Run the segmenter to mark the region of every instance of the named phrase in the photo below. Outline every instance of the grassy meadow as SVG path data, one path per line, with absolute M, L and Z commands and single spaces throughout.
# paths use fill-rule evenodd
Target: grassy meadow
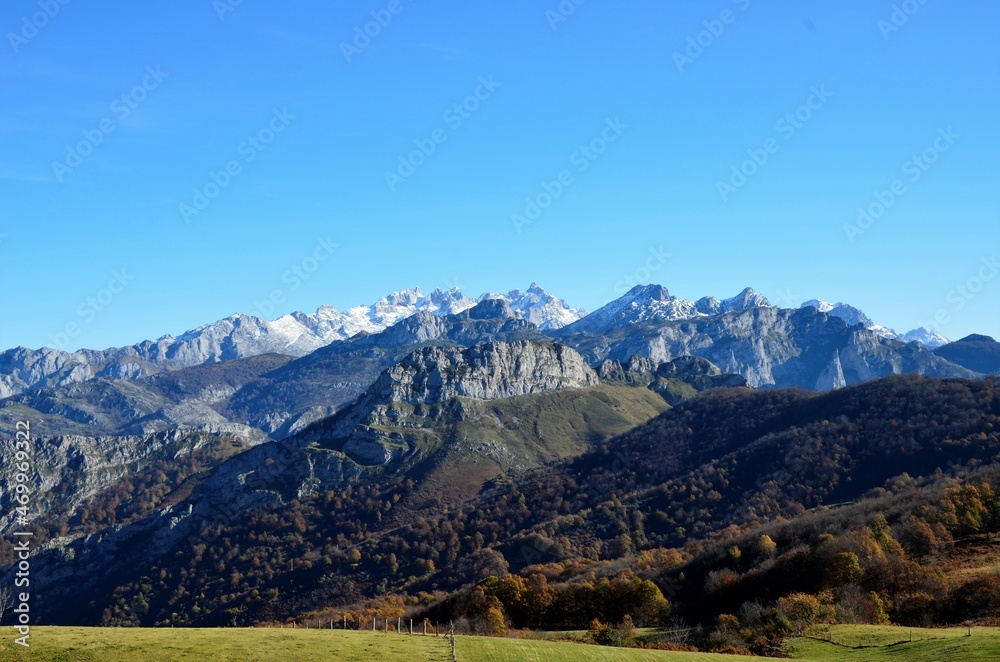
M 54 662 L 99 661 L 134 662 L 294 660 L 304 662 L 335 660 L 347 662 L 374 660 L 378 662 L 450 661 L 447 637 L 298 629 L 168 629 L 48 627 L 33 626 L 28 650 L 13 643 L 17 633 L 10 626 L 0 630 L 0 662 L 23 660 Z M 952 662 L 1000 660 L 1000 628 L 973 628 L 971 637 L 964 628 L 930 630 L 869 626 L 813 627 L 808 636 L 790 639 L 790 648 L 796 659 L 821 661 L 834 660 L 873 662 L 900 660 L 920 662 L 946 659 Z M 676 662 L 731 659 L 735 662 L 746 657 L 602 647 L 574 642 L 458 636 L 457 650 L 459 662 Z

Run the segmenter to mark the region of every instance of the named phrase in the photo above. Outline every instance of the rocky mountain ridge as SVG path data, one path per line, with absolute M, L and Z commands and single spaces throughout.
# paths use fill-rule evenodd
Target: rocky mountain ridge
M 588 315 L 583 309 L 572 308 L 534 282 L 526 291 L 512 290 L 506 294 L 486 293 L 476 299 L 465 296 L 458 288 L 424 294 L 417 288 L 393 293 L 368 306 L 357 306 L 342 312 L 331 306 L 322 306 L 314 313 L 294 312 L 269 321 L 252 315 L 236 314 L 216 322 L 198 327 L 176 337 L 168 335 L 126 347 L 72 352 L 44 347 L 36 350 L 18 347 L 0 353 L 0 399 L 35 388 L 52 387 L 99 378 L 137 380 L 163 371 L 272 353 L 301 358 L 336 341 L 347 340 L 361 334 L 377 334 L 412 316 L 423 313 L 440 317 L 462 313 L 487 300 L 502 300 L 508 304 L 515 315 L 552 337 L 560 337 L 568 326 L 571 332 L 607 333 L 624 326 L 697 319 L 733 312 L 774 307 L 764 296 L 749 288 L 723 301 L 707 296 L 694 302 L 676 297 L 660 285 L 636 286 L 625 295 Z M 919 329 L 901 334 L 873 322 L 863 312 L 847 304 L 810 300 L 803 304 L 855 324 L 861 324 L 885 338 L 919 343 L 931 349 L 948 342 L 940 333 Z
M 890 328 L 875 323 L 864 313 L 859 309 L 843 302 L 831 303 L 814 299 L 803 303 L 800 307 L 813 307 L 820 311 L 845 320 L 852 325 L 859 324 L 883 337 L 908 342 L 918 342 L 929 349 L 934 349 L 949 342 L 949 340 L 937 331 L 920 328 L 901 334 Z
M 342 313 L 332 306 L 321 306 L 314 314 L 295 312 L 269 321 L 253 315 L 239 314 L 190 330 L 178 336 L 166 335 L 154 341 L 148 340 L 126 347 L 97 350 L 83 349 L 73 352 L 45 347 L 36 350 L 20 347 L 0 352 L 0 399 L 34 388 L 58 386 L 94 378 L 137 379 L 163 371 L 271 353 L 300 357 L 339 340 L 345 340 L 360 334 L 378 333 L 420 312 L 441 316 L 461 313 L 488 299 L 501 299 L 520 317 L 543 329 L 556 329 L 586 314 L 582 309 L 571 308 L 561 300 L 549 294 L 535 282 L 526 291 L 514 290 L 506 294 L 485 293 L 477 299 L 466 297 L 457 287 L 444 292 L 438 289 L 425 296 L 418 287 L 393 293 L 368 306 L 355 306 Z
M 689 355 L 705 357 L 725 372 L 743 375 L 751 387 L 798 386 L 813 390 L 833 389 L 888 375 L 909 372 L 938 376 L 974 377 L 977 373 L 943 359 L 916 343 L 904 343 L 884 337 L 860 324 L 855 325 L 810 306 L 798 309 L 756 306 L 720 314 L 649 321 L 640 318 L 628 325 L 614 326 L 603 333 L 593 333 L 587 321 L 602 311 L 552 333 L 559 341 L 576 348 L 592 366 L 609 359 L 625 362 L 633 356 L 646 357 L 658 363 Z M 616 316 L 633 314 L 631 309 L 624 307 L 612 312 Z M 677 301 L 668 301 L 672 308 Z

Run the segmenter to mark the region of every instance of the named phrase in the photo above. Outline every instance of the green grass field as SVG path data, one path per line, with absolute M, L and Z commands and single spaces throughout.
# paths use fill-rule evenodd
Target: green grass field
M 325 660 L 395 662 L 436 661 L 447 662 L 451 659 L 446 637 L 293 629 L 157 629 L 33 627 L 29 650 L 14 644 L 15 632 L 10 626 L 0 629 L 0 660 L 70 661 L 159 662 L 214 660 L 248 661 L 293 660 L 305 662 Z M 967 637 L 965 629 L 929 630 L 913 629 L 913 642 L 909 641 L 910 628 L 835 626 L 811 630 L 809 634 L 832 639 L 836 644 L 801 636 L 790 642 L 797 658 L 805 660 L 855 660 L 859 662 L 946 660 L 954 662 L 1000 660 L 1000 628 L 973 628 L 973 637 Z M 701 660 L 739 660 L 747 658 L 697 653 L 683 653 L 609 648 L 566 642 L 460 636 L 456 641 L 459 662 L 697 662 Z
M 148 629 L 116 628 L 33 627 L 29 650 L 16 645 L 12 628 L 5 627 L 0 634 L 0 660 L 71 661 L 159 662 L 216 660 L 246 661 L 294 660 L 303 662 L 336 660 L 341 661 L 412 662 L 427 660 L 449 662 L 450 648 L 446 637 L 295 629 Z M 719 655 L 616 649 L 576 643 L 459 636 L 457 640 L 458 659 L 462 662 L 486 661 L 509 662 L 640 662 L 737 659 Z
M 909 662 L 926 662 L 942 660 L 955 661 L 987 661 L 1000 660 L 1000 628 L 972 628 L 970 637 L 966 628 L 927 629 L 881 626 L 859 626 L 841 625 L 837 626 L 816 626 L 807 633 L 830 642 L 804 637 L 791 639 L 791 647 L 796 658 L 808 660 L 845 660 L 851 662 L 875 662 L 897 660 Z

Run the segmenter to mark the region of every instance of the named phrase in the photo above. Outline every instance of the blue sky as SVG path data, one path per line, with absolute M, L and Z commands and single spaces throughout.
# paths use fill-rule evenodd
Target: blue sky
M 284 293 L 272 315 L 330 304 L 343 308 L 372 301 L 394 290 L 459 286 L 469 295 L 539 284 L 576 306 L 596 309 L 634 282 L 660 282 L 680 297 L 731 296 L 748 284 L 784 306 L 812 298 L 847 301 L 900 332 L 933 321 L 951 339 L 976 331 L 1000 337 L 1000 128 L 1000 4 L 985 1 L 906 3 L 870 0 L 849 3 L 761 0 L 586 2 L 532 0 L 504 3 L 410 1 L 266 3 L 204 0 L 99 3 L 11 0 L 0 11 L 0 283 L 0 347 L 54 345 L 69 324 L 76 329 L 63 348 L 108 347 L 182 331 L 236 312 L 257 313 L 273 289 Z

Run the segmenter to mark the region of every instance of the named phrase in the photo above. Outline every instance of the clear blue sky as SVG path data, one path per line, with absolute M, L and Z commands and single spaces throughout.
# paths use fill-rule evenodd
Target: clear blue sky
M 915 13 L 893 17 L 893 1 L 721 0 L 690 2 L 588 0 L 557 22 L 558 0 L 503 2 L 244 2 L 225 12 L 226 0 L 68 3 L 46 18 L 37 0 L 10 0 L 0 11 L 0 332 L 0 347 L 53 345 L 52 336 L 77 323 L 69 348 L 117 346 L 182 331 L 236 312 L 254 313 L 273 289 L 285 294 L 273 313 L 366 303 L 397 289 L 459 286 L 470 295 L 539 283 L 568 302 L 591 310 L 618 296 L 629 280 L 660 282 L 680 297 L 731 296 L 747 285 L 788 306 L 813 297 L 856 304 L 877 321 L 903 331 L 943 314 L 940 331 L 953 339 L 975 331 L 1000 337 L 1000 273 L 987 263 L 1000 253 L 1000 4 L 985 0 L 910 2 Z M 511 222 L 562 173 L 567 183 L 530 225 Z M 896 186 L 901 193 L 860 233 L 844 231 L 863 207 L 877 209 Z M 420 144 L 435 150 L 410 172 L 398 162 Z M 747 180 L 730 179 L 749 152 L 763 162 Z M 329 259 L 311 262 L 320 237 L 338 244 Z M 355 34 L 373 19 L 372 11 L 385 23 L 367 43 Z M 206 208 L 195 211 L 195 187 L 215 195 Z M 306 279 L 282 277 L 292 267 L 316 268 Z

